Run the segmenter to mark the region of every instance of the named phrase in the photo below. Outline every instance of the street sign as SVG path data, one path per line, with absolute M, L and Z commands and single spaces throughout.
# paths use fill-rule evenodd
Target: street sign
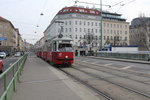
M 7 38 L 0 38 L 0 41 L 7 40 Z

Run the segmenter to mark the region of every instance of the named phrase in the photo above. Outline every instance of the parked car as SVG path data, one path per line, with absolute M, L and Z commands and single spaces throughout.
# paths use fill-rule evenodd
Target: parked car
M 3 62 L 4 61 L 0 60 L 0 75 L 3 71 L 2 72 L 3 67 Z
M 6 58 L 6 53 L 4 52 L 0 52 L 0 58 L 4 58 L 2 59 Z
M 14 56 L 17 57 L 21 56 L 22 55 L 21 52 L 16 52 Z

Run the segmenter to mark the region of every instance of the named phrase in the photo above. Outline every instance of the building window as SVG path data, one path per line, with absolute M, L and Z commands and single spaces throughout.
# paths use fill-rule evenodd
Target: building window
M 107 30 L 107 34 L 109 34 L 109 30 Z
M 67 21 L 66 20 L 65 25 L 67 25 Z
M 93 22 L 91 22 L 91 26 L 93 26 Z
M 106 30 L 104 28 L 104 33 L 106 33 Z
M 88 26 L 90 26 L 90 22 L 88 22 Z
M 111 35 L 113 32 L 113 30 L 111 30 Z
M 111 27 L 112 29 L 112 25 L 111 23 Z
M 125 37 L 125 41 L 127 41 L 127 37 Z
M 114 24 L 114 28 L 116 28 L 116 24 Z
M 117 28 L 119 28 L 119 24 L 117 24 Z
M 80 32 L 82 32 L 82 28 L 80 28 Z
M 86 22 L 84 20 L 84 25 L 86 25 Z
M 120 34 L 122 34 L 122 31 L 120 31 Z
M 97 26 L 97 22 L 96 21 L 95 26 Z
M 117 34 L 119 35 L 119 30 L 117 30 Z
M 88 29 L 88 33 L 90 33 L 90 29 Z
M 82 22 L 80 20 L 80 25 L 82 25 Z
M 80 36 L 80 40 L 82 38 L 81 34 Z
M 106 25 L 104 22 L 103 26 L 105 27 Z
M 77 34 L 75 38 L 76 40 L 77 38 Z
M 75 25 L 77 25 L 77 21 L 75 21 Z
M 104 35 L 104 40 L 106 40 L 106 37 Z
M 98 40 L 98 38 L 99 37 L 95 36 L 95 39 Z
M 109 27 L 109 23 L 107 23 L 107 27 Z
M 113 40 L 113 36 L 111 36 L 111 40 Z
M 101 23 L 99 23 L 99 26 L 101 26 Z
M 107 40 L 109 40 L 109 36 L 107 36 Z
M 95 33 L 97 33 L 97 29 L 95 29 Z
M 114 30 L 114 34 L 116 34 L 116 30 Z
M 71 28 L 69 28 L 70 33 L 71 32 Z
M 69 21 L 70 26 L 71 25 L 71 21 Z
M 76 27 L 75 30 L 76 33 L 78 31 Z
M 85 34 L 84 36 L 84 40 L 86 38 Z
M 86 28 L 84 28 L 84 32 L 86 32 Z
M 72 37 L 72 35 L 68 35 L 70 36 L 71 39 Z
M 91 15 L 92 14 L 95 14 L 95 11 L 90 10 Z
M 85 12 L 85 10 L 83 9 L 79 9 L 79 12 Z
M 67 33 L 68 32 L 67 27 L 65 31 Z
M 91 29 L 91 32 L 94 33 L 94 29 Z
M 120 28 L 122 28 L 122 25 L 120 25 Z

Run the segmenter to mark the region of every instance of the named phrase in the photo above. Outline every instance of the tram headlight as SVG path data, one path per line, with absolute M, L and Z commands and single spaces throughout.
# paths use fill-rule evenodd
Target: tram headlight
M 65 56 L 66 60 L 68 57 L 69 56 Z

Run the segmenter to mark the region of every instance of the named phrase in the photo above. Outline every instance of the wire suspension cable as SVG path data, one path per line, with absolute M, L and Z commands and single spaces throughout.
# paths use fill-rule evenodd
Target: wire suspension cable
M 85 2 L 77 0 L 74 2 L 77 3 L 81 3 L 88 4 L 97 5 L 101 5 L 96 3 Z M 104 5 L 104 4 L 101 6 L 106 6 L 111 7 L 111 5 Z

